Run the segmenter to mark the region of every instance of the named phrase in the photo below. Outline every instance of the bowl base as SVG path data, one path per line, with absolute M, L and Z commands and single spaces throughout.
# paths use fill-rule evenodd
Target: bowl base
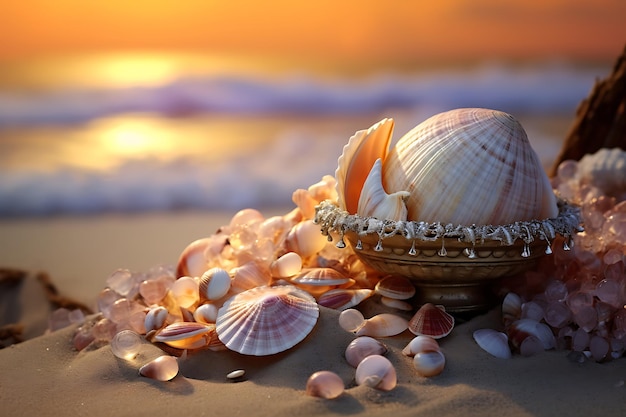
M 478 314 L 483 313 L 497 306 L 499 301 L 495 288 L 499 280 L 494 279 L 486 281 L 467 283 L 452 283 L 440 284 L 429 282 L 417 282 L 413 281 L 417 291 L 412 300 L 417 308 L 426 303 L 432 303 L 436 305 L 443 305 L 448 313 L 465 313 Z

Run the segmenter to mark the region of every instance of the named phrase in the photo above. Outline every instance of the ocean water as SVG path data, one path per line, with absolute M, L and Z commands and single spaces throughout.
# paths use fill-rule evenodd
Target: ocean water
M 292 192 L 318 181 L 324 174 L 333 174 L 342 148 L 355 131 L 365 129 L 386 116 L 396 119 L 394 140 L 431 115 L 458 107 L 484 107 L 508 111 L 520 120 L 546 168 L 552 163 L 581 100 L 587 96 L 596 79 L 606 77 L 611 66 L 548 62 L 513 64 L 492 62 L 422 68 L 374 69 L 358 73 L 323 71 L 318 68 L 292 70 L 284 66 L 279 69 L 244 60 L 230 61 L 228 66 L 163 57 L 136 58 L 129 67 L 104 56 L 98 61 L 83 58 L 40 64 L 22 63 L 0 73 L 0 216 L 7 217 L 192 209 L 209 210 L 236 210 L 247 207 L 284 207 L 290 205 Z

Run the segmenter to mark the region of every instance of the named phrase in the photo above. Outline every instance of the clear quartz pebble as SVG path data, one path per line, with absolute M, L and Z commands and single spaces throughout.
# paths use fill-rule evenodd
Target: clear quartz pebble
M 136 332 L 129 330 L 122 330 L 114 336 L 110 343 L 113 354 L 120 359 L 129 360 L 133 359 L 141 350 L 142 340 L 140 336 Z
M 133 275 L 131 271 L 127 269 L 118 269 L 111 274 L 108 278 L 106 282 L 109 288 L 110 288 L 119 294 L 126 297 L 130 292 L 135 284 Z
M 345 388 L 343 380 L 336 373 L 329 371 L 317 371 L 308 378 L 306 385 L 306 394 L 312 396 L 328 399 L 333 399 L 339 397 L 344 392 Z

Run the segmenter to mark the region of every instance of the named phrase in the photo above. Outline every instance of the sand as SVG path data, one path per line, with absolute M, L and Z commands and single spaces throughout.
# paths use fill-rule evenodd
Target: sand
M 531 357 L 516 356 L 508 360 L 496 359 L 480 349 L 472 339 L 472 331 L 481 328 L 500 328 L 500 312 L 496 309 L 458 324 L 450 335 L 439 342 L 448 362 L 442 374 L 429 378 L 421 377 L 414 370 L 410 359 L 400 351 L 413 336 L 408 332 L 383 340 L 390 350 L 387 356 L 398 370 L 398 386 L 388 393 L 354 385 L 354 370 L 343 360 L 343 351 L 354 336 L 337 326 L 338 311 L 322 308 L 320 319 L 312 333 L 296 347 L 277 355 L 261 358 L 244 356 L 230 351 L 193 353 L 182 361 L 179 375 L 169 382 L 161 382 L 138 376 L 138 366 L 163 353 L 156 347 L 147 343 L 136 359 L 127 361 L 116 358 L 107 344 L 96 350 L 77 352 L 71 346 L 74 326 L 44 335 L 50 309 L 34 276 L 37 271 L 47 271 L 62 294 L 92 306 L 109 273 L 120 267 L 141 271 L 156 265 L 174 263 L 180 251 L 192 240 L 208 235 L 227 222 L 232 213 L 176 213 L 172 214 L 114 215 L 71 218 L 30 219 L 0 222 L 0 266 L 26 269 L 30 275 L 19 285 L 0 287 L 1 324 L 20 321 L 25 327 L 25 341 L 0 350 L 0 416 L 34 415 L 43 416 L 78 415 L 96 416 L 187 415 L 236 416 L 240 415 L 284 417 L 298 415 L 401 416 L 559 416 L 622 415 L 626 406 L 626 360 L 620 359 L 605 363 L 574 363 L 567 358 L 568 351 L 547 351 Z M 304 389 L 309 374 L 322 369 L 332 370 L 341 376 L 347 388 L 343 395 L 333 401 L 305 396 Z M 375 297 L 362 306 L 366 317 L 384 309 Z M 244 381 L 233 383 L 226 380 L 226 374 L 235 369 L 246 370 Z M 278 209 L 266 215 L 284 213 Z

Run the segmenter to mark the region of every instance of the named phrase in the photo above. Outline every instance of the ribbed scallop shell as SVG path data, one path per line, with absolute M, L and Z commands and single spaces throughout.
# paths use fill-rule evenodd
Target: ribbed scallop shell
M 411 319 L 408 327 L 411 332 L 416 335 L 424 335 L 432 337 L 434 339 L 439 339 L 449 334 L 452 330 L 454 326 L 454 317 L 447 313 L 444 307 L 430 303 L 426 303 L 419 309 Z
M 219 311 L 216 326 L 218 337 L 228 349 L 247 355 L 261 356 L 275 354 L 289 349 L 304 339 L 310 332 L 316 324 L 319 314 L 319 308 L 313 297 L 304 291 L 288 285 L 272 287 L 265 286 L 254 288 L 236 295 L 227 301 Z
M 532 148 L 520 123 L 507 113 L 494 110 L 471 108 L 453 110 L 436 115 L 421 123 L 401 138 L 383 162 L 383 184 L 387 192 L 409 191 L 410 195 L 406 202 L 409 220 L 458 224 L 498 225 L 537 219 L 553 218 L 558 214 L 556 200 L 549 181 L 538 157 Z

